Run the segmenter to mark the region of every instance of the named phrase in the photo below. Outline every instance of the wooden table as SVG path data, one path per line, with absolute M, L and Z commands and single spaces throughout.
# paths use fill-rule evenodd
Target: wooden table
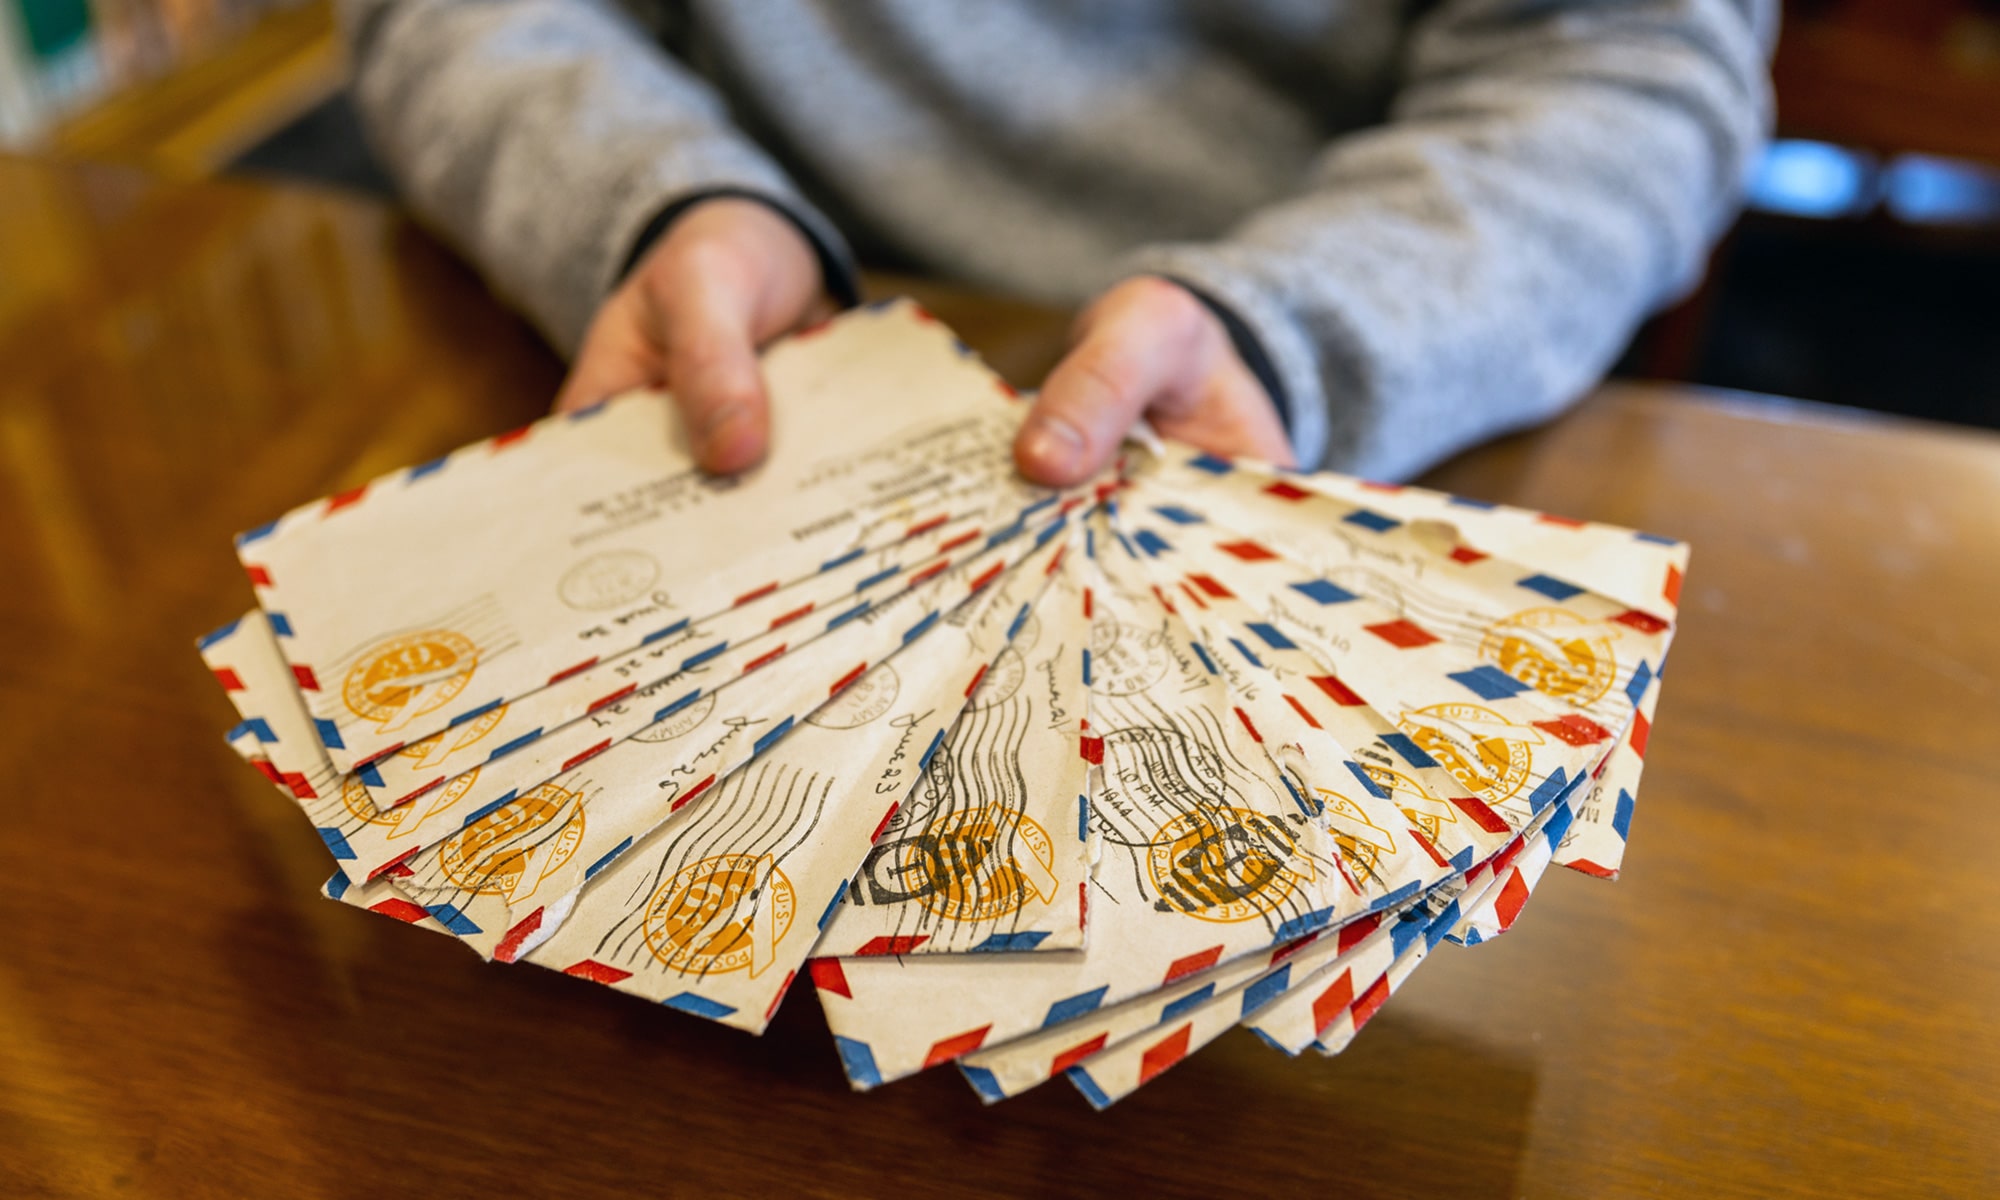
M 560 365 L 446 253 L 401 218 L 361 201 L 259 185 L 169 185 L 137 174 L 0 160 L 0 777 L 8 782 L 0 860 L 0 1195 L 281 1196 L 564 1194 L 1047 1195 L 1135 1190 L 1194 1195 L 2000 1195 L 2000 894 L 1993 882 L 2000 823 L 2000 438 L 1759 399 L 1655 388 L 1609 387 L 1553 426 L 1463 456 L 1431 479 L 1454 490 L 1684 536 L 1697 548 L 1623 882 L 1555 873 L 1514 933 L 1487 948 L 1442 950 L 1341 1059 L 1293 1061 L 1233 1034 L 1101 1117 L 1061 1084 L 986 1110 L 950 1071 L 859 1096 L 848 1093 L 813 998 L 796 994 L 761 1041 L 543 971 L 489 966 L 445 940 L 318 899 L 328 862 L 312 830 L 219 740 L 232 716 L 190 643 L 250 603 L 228 536 L 290 506 L 533 417 L 553 393 Z M 932 306 L 1022 382 L 1048 364 L 1060 325 L 1049 314 L 942 293 Z

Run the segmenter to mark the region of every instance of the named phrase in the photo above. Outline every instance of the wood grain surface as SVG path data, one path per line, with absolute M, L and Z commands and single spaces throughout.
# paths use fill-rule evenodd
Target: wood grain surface
M 1749 397 L 1609 387 L 1553 425 L 1464 455 L 1430 480 L 1459 491 L 1689 538 L 1695 554 L 1622 882 L 1552 871 L 1514 932 L 1487 947 L 1443 947 L 1341 1058 L 1289 1060 L 1240 1033 L 1224 1039 L 1101 1116 L 1060 1083 L 989 1110 L 949 1071 L 850 1095 L 808 988 L 759 1040 L 549 972 L 484 964 L 450 941 L 319 899 L 326 853 L 306 822 L 220 741 L 233 716 L 191 643 L 250 604 L 229 536 L 289 507 L 534 417 L 552 397 L 561 366 L 451 255 L 400 216 L 360 200 L 260 185 L 172 184 L 121 170 L 0 161 L 0 1196 L 612 1195 L 1989 1196 L 2000 1192 L 2000 896 L 1992 866 L 2000 830 L 2000 438 Z M 935 289 L 924 298 L 1019 383 L 1032 383 L 1060 348 L 1059 316 Z

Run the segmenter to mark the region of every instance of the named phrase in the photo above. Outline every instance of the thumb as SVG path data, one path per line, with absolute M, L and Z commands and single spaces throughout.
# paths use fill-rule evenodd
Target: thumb
M 1120 295 L 1121 288 L 1085 315 L 1081 338 L 1046 380 L 1015 444 L 1017 465 L 1029 479 L 1051 486 L 1072 486 L 1107 466 L 1139 416 L 1155 401 L 1178 387 L 1181 357 L 1168 327 L 1157 322 L 1157 305 L 1149 297 Z
M 674 291 L 671 311 L 665 314 L 667 382 L 678 407 L 699 465 L 711 473 L 731 473 L 750 467 L 763 458 L 768 442 L 768 405 L 756 355 L 754 297 L 711 276 Z

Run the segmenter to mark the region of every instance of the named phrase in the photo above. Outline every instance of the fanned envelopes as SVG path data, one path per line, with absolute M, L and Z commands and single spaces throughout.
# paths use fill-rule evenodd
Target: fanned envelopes
M 1621 868 L 1688 549 L 1653 535 L 1327 474 L 1290 473 L 1143 437 L 1106 476 L 1068 492 L 1031 486 L 1012 471 L 1011 444 L 1026 406 L 934 320 L 905 301 L 854 312 L 777 344 L 764 357 L 776 435 L 767 461 L 733 480 L 703 477 L 679 447 L 667 396 L 639 392 L 489 440 L 297 510 L 237 539 L 260 606 L 199 644 L 241 717 L 228 742 L 306 815 L 331 856 L 326 896 L 453 937 L 488 959 L 553 969 L 757 1033 L 802 972 L 817 989 L 847 1077 L 860 1089 L 949 1062 L 990 1102 L 1062 1075 L 1101 1108 L 1240 1024 L 1286 1054 L 1337 1053 L 1442 942 L 1476 945 L 1510 928 L 1552 863 L 1609 878 Z

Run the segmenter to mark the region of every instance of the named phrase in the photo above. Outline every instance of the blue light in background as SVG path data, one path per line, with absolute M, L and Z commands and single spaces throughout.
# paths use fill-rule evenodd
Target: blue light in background
M 1776 140 L 1770 145 L 1752 173 L 1746 189 L 1746 204 L 1760 211 L 1800 217 L 1831 218 L 1859 215 L 1873 206 L 1876 194 L 1876 163 L 1872 155 L 1826 143 L 1802 140 Z
M 1907 223 L 1925 225 L 1967 225 L 2000 223 L 2000 171 L 1972 162 L 1919 155 L 1903 155 L 1892 161 L 1883 179 L 1887 208 L 1894 217 Z

